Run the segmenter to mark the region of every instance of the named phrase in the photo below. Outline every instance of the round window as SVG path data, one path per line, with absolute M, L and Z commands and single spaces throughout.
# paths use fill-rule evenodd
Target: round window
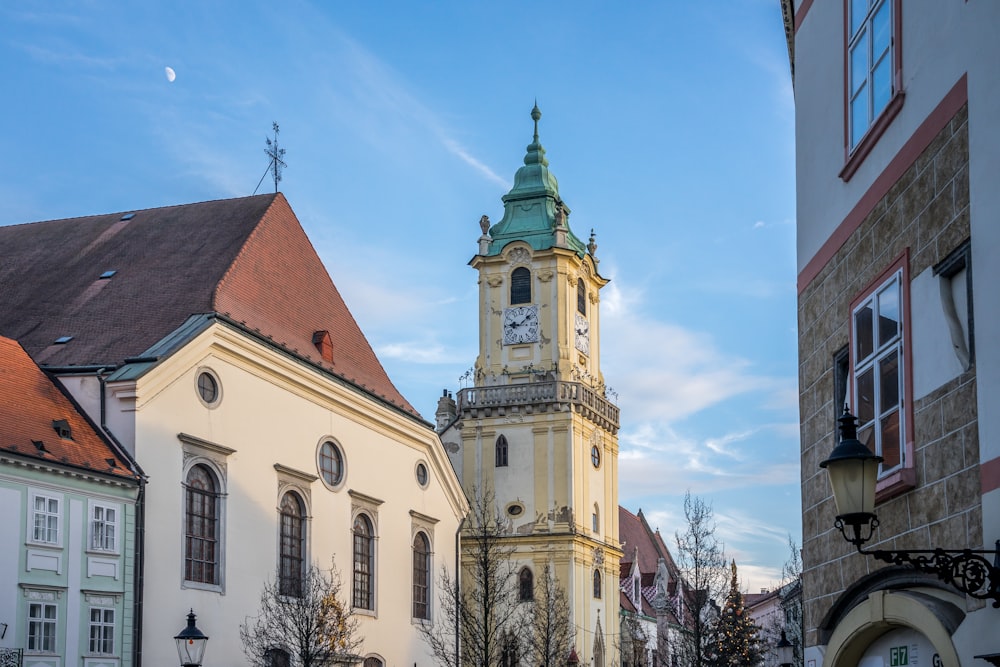
M 591 451 L 591 457 L 592 463 L 595 468 L 599 468 L 601 461 L 601 453 L 599 448 L 597 445 L 593 445 Z
M 344 475 L 344 464 L 342 452 L 338 446 L 331 441 L 326 441 L 320 446 L 319 457 L 319 470 L 326 484 L 332 487 L 338 485 L 342 482 Z
M 196 380 L 196 387 L 199 399 L 208 407 L 214 407 L 221 401 L 221 386 L 217 377 L 214 373 L 208 370 L 201 370 L 198 374 Z
M 512 516 L 517 516 L 523 513 L 524 509 L 522 505 L 516 504 L 511 504 L 507 509 L 508 514 Z
M 418 463 L 416 469 L 416 478 L 418 483 L 421 487 L 425 487 L 427 485 L 429 477 L 428 469 L 424 463 Z

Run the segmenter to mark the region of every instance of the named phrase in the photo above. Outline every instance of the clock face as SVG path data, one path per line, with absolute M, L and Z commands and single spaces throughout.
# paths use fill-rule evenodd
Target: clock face
M 503 311 L 503 341 L 504 345 L 537 342 L 539 333 L 538 314 L 537 305 L 508 307 Z
M 575 345 L 578 350 L 585 354 L 589 354 L 589 323 L 585 317 L 580 313 L 576 313 L 575 322 Z

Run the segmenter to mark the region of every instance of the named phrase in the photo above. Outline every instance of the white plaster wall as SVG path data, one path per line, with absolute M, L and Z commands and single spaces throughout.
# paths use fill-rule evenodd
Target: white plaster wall
M 996 344 L 1000 337 L 1000 310 L 995 293 L 1000 280 L 1000 188 L 997 183 L 1000 172 L 1000 68 L 1000 41 L 997 37 L 997 28 L 1000 24 L 1000 2 L 971 2 L 966 5 L 970 14 L 967 36 L 959 46 L 971 55 L 967 60 L 969 73 L 970 182 L 974 305 L 980 452 L 981 461 L 986 462 L 1000 458 L 1000 412 L 996 408 L 1000 390 L 1000 350 Z M 983 535 L 987 547 L 1000 537 L 1000 489 L 983 496 Z
M 990 51 L 995 54 L 995 35 L 989 35 L 984 23 L 995 29 L 1000 22 L 1000 6 L 991 2 L 941 2 L 937 0 L 907 0 L 902 3 L 902 71 L 905 100 L 901 110 L 848 183 L 837 177 L 844 164 L 844 34 L 842 1 L 814 1 L 796 36 L 795 71 L 798 271 L 803 269 L 918 127 L 965 72 L 970 70 L 970 110 L 973 105 L 971 87 L 992 85 L 998 74 L 985 71 Z M 986 76 L 986 80 L 973 85 L 973 75 Z M 983 67 L 974 70 L 974 58 L 982 59 Z
M 963 368 L 955 352 L 942 303 L 940 288 L 942 280 L 948 280 L 934 275 L 932 269 L 927 269 L 910 282 L 911 332 L 913 351 L 913 399 L 918 400 L 963 372 Z M 949 282 L 958 315 L 967 341 L 967 305 L 965 275 L 964 270 L 957 279 Z
M 138 381 L 135 418 L 137 458 L 149 476 L 147 506 L 144 663 L 171 664 L 177 659 L 172 637 L 182 627 L 189 607 L 198 614 L 198 627 L 211 637 L 206 658 L 214 665 L 244 665 L 237 629 L 247 615 L 255 615 L 263 582 L 274 575 L 277 559 L 278 464 L 317 476 L 316 452 L 322 438 L 332 436 L 340 443 L 346 457 L 346 482 L 334 492 L 318 480 L 308 485 L 311 497 L 309 534 L 312 562 L 328 568 L 334 555 L 343 580 L 342 598 L 349 596 L 351 587 L 351 490 L 383 500 L 377 514 L 377 617 L 361 616 L 361 632 L 365 637 L 363 654 L 378 653 L 389 665 L 430 664 L 411 618 L 412 510 L 439 520 L 432 534 L 434 576 L 454 563 L 454 535 L 458 525 L 454 473 L 434 432 L 342 389 L 281 357 L 217 325 Z M 177 433 L 184 433 L 237 450 L 226 459 L 227 478 L 224 593 L 183 588 L 183 539 L 182 448 Z M 196 370 L 206 365 L 217 373 L 224 393 L 220 406 L 208 409 L 196 398 Z M 418 460 L 427 462 L 431 478 L 426 491 L 417 485 L 414 468 Z

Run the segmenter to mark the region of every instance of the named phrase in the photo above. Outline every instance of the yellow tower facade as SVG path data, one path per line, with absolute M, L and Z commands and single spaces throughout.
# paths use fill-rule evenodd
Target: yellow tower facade
M 470 263 L 479 276 L 479 353 L 470 377 L 471 385 L 459 391 L 454 404 L 446 394 L 438 414 L 439 429 L 468 494 L 481 489 L 492 493 L 505 517 L 520 576 L 538 577 L 547 563 L 568 593 L 577 653 L 582 663 L 600 667 L 617 664 L 619 542 L 618 538 L 618 408 L 608 400 L 600 363 L 600 290 L 609 282 L 599 274 L 593 235 L 585 246 L 569 228 L 569 209 L 561 199 L 538 138 L 538 107 L 532 111 L 536 131 L 511 191 L 504 198 L 504 219 L 492 226 L 484 215 L 478 251 Z

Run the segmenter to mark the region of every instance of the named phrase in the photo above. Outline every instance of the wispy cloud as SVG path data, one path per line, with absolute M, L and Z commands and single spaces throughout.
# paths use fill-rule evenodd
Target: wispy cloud
M 85 54 L 75 50 L 69 49 L 62 51 L 33 44 L 24 44 L 16 43 L 12 45 L 22 50 L 33 59 L 39 62 L 50 65 L 81 67 L 93 69 L 111 70 L 119 66 L 123 62 L 120 58 L 101 57 Z
M 337 33 L 345 49 L 347 70 L 341 70 L 341 74 L 350 78 L 353 93 L 367 108 L 369 112 L 389 117 L 396 123 L 410 130 L 415 126 L 431 136 L 447 151 L 488 180 L 506 188 L 510 183 L 474 155 L 454 137 L 455 132 L 440 121 L 443 115 L 426 105 L 393 70 L 359 42 L 342 32 Z

